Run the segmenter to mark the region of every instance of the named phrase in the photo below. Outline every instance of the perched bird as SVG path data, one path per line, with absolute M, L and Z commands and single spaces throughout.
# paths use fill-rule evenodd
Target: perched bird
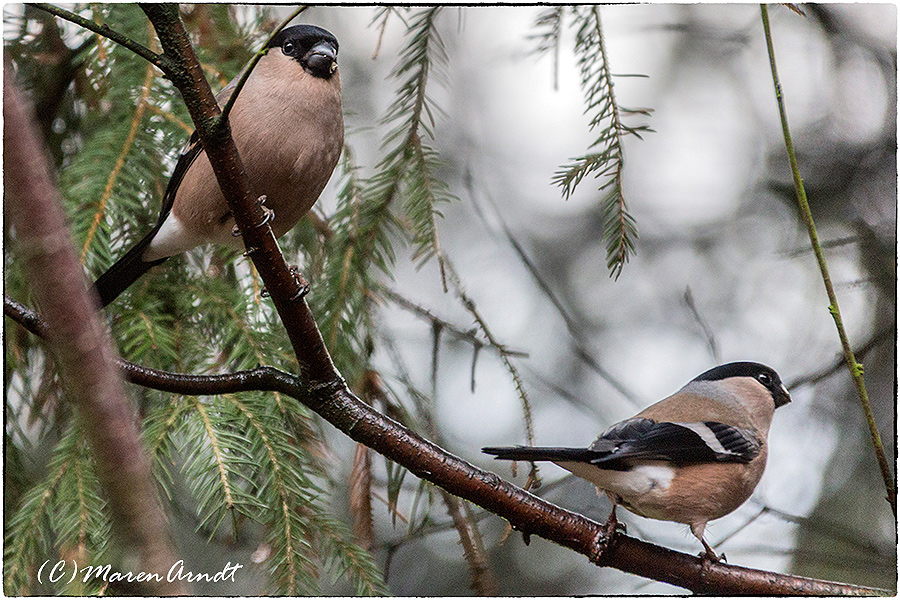
M 343 121 L 340 78 L 337 69 L 338 40 L 326 30 L 312 25 L 297 25 L 283 30 L 272 39 L 265 54 L 250 75 L 233 106 L 229 117 L 232 135 L 254 190 L 266 198 L 266 207 L 274 212 L 271 225 L 277 237 L 289 231 L 313 205 L 329 180 L 343 147 Z M 167 186 L 159 219 L 155 228 L 94 282 L 102 306 L 106 306 L 149 269 L 169 257 L 206 243 L 213 243 L 241 247 L 241 239 L 233 235 L 234 219 L 221 192 L 209 161 L 195 132 L 182 153 Z M 236 87 L 236 78 L 216 96 L 219 104 L 224 106 Z
M 706 558 L 719 560 L 703 537 L 706 524 L 735 510 L 750 496 L 763 474 L 767 456 L 767 437 L 774 410 L 792 399 L 774 369 L 754 362 L 735 362 L 716 367 L 698 376 L 674 394 L 652 405 L 633 417 L 609 427 L 587 448 L 525 447 L 485 447 L 482 452 L 495 455 L 497 459 L 552 462 L 597 486 L 614 503 L 609 523 L 616 525 L 615 508 L 620 505 L 643 517 L 688 524 L 694 536 L 703 544 Z

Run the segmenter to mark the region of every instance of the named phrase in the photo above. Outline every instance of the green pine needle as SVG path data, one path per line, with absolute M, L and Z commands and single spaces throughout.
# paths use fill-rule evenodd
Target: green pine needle
M 622 121 L 623 114 L 648 116 L 649 111 L 624 109 L 617 105 L 603 35 L 599 6 L 573 8 L 573 25 L 577 27 L 575 48 L 586 102 L 585 112 L 592 116 L 589 125 L 592 130 L 599 129 L 599 135 L 590 147 L 594 151 L 577 158 L 573 162 L 562 167 L 554 176 L 553 182 L 561 187 L 564 198 L 568 199 L 587 176 L 599 180 L 598 191 L 605 192 L 600 199 L 601 214 L 603 226 L 602 234 L 607 250 L 607 265 L 611 277 L 617 279 L 634 251 L 637 232 L 634 219 L 629 212 L 622 188 L 624 160 L 622 137 L 630 133 L 640 138 L 641 133 L 651 131 L 647 125 L 627 126 Z M 543 35 L 539 49 L 551 47 L 559 44 L 559 25 L 564 9 L 559 8 L 542 16 L 537 24 L 550 27 Z

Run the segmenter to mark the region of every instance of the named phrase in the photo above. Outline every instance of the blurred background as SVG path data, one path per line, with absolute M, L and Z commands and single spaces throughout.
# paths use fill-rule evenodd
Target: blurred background
M 773 366 L 791 388 L 794 401 L 775 416 L 768 469 L 753 498 L 733 514 L 710 524 L 708 538 L 735 564 L 891 588 L 896 586 L 895 526 L 851 379 L 840 363 L 840 345 L 805 228 L 799 221 L 757 5 L 604 6 L 601 11 L 611 72 L 648 76 L 615 78 L 616 99 L 624 107 L 653 109 L 651 118 L 629 117 L 631 126 L 646 122 L 655 132 L 625 139 L 624 193 L 640 234 L 634 257 L 615 281 L 607 273 L 596 183 L 586 180 L 566 202 L 551 181 L 555 172 L 592 143 L 573 49 L 575 32 L 564 27 L 555 78 L 553 55 L 535 56 L 537 7 L 447 8 L 440 22 L 450 61 L 445 86 L 430 88 L 445 115 L 437 117 L 434 146 L 448 163 L 442 175 L 459 201 L 444 208 L 440 241 L 498 341 L 530 356 L 516 360 L 531 404 L 537 445 L 588 445 L 602 429 L 674 391 L 708 367 L 731 360 L 754 360 Z M 896 7 L 889 5 L 804 5 L 805 18 L 779 5 L 770 10 L 776 54 L 799 163 L 853 346 L 862 350 L 868 388 L 889 453 L 895 447 Z M 481 446 L 524 443 L 523 413 L 515 385 L 498 357 L 483 351 L 474 368 L 472 346 L 449 339 L 441 350 L 436 385 L 437 418 L 448 450 L 510 479 L 510 467 L 479 454 Z M 376 60 L 371 58 L 380 38 L 370 9 L 315 8 L 304 17 L 332 29 L 340 39 L 348 138 L 366 165 L 378 154 L 377 122 L 390 100 L 393 83 L 387 79 L 404 29 L 398 20 L 388 21 Z M 491 516 L 480 521 L 502 594 L 672 593 L 675 588 L 589 565 L 586 560 L 539 538 L 526 547 L 516 533 L 505 539 L 506 522 Z M 388 583 L 397 595 L 466 595 L 469 576 L 455 532 L 448 530 L 393 546 Z M 432 385 L 432 328 L 409 312 L 389 304 L 383 316 L 413 380 L 423 390 Z M 408 298 L 467 330 L 473 319 L 442 286 L 434 261 L 420 270 L 400 259 L 394 286 Z M 546 464 L 540 496 L 596 519 L 605 519 L 610 506 L 588 484 Z M 622 511 L 631 535 L 694 554 L 700 550 L 683 525 L 647 520 Z M 388 540 L 404 536 L 381 512 L 381 534 Z M 507 231 L 532 262 L 539 282 L 509 241 Z M 516 482 L 523 484 L 528 470 L 521 464 Z
M 448 66 L 433 75 L 428 91 L 436 107 L 431 144 L 443 163 L 438 175 L 457 200 L 441 205 L 440 243 L 470 300 L 499 344 L 524 355 L 505 355 L 520 379 L 519 386 L 503 356 L 460 335 L 435 336 L 434 322 L 409 308 L 413 304 L 466 333 L 477 326 L 458 294 L 444 292 L 437 260 L 421 264 L 400 244 L 390 287 L 398 296 L 380 303 L 372 359 L 387 388 L 427 390 L 433 409 L 431 426 L 449 451 L 524 486 L 528 469 L 490 460 L 479 448 L 526 442 L 525 390 L 536 445 L 588 445 L 600 431 L 674 391 L 704 370 L 724 362 L 749 359 L 773 366 L 790 388 L 794 402 L 778 411 L 771 431 L 768 470 L 752 498 L 734 513 L 709 525 L 706 539 L 733 564 L 896 589 L 896 527 L 852 382 L 841 362 L 840 346 L 806 230 L 798 216 L 757 5 L 645 5 L 601 7 L 604 37 L 618 105 L 652 112 L 625 117 L 630 126 L 647 125 L 654 131 L 624 138 L 624 194 L 638 231 L 634 255 L 615 280 L 607 269 L 598 183 L 587 178 L 566 201 L 553 175 L 593 143 L 574 51 L 575 32 L 564 19 L 559 52 L 538 53 L 537 21 L 547 7 L 446 7 L 436 21 L 446 49 Z M 847 330 L 865 370 L 868 390 L 892 465 L 896 446 L 896 72 L 897 8 L 889 4 L 802 5 L 804 17 L 779 4 L 771 7 L 772 33 L 795 146 Z M 348 146 L 364 176 L 376 170 L 398 81 L 392 77 L 414 9 L 380 20 L 377 7 L 316 6 L 298 20 L 327 27 L 338 37 Z M 374 553 L 393 595 L 471 595 L 470 572 L 444 507 L 424 497 L 414 476 L 402 478 L 397 511 L 417 527 L 392 517 L 382 501 L 395 477 L 381 459 L 373 456 Z M 585 558 L 536 537 L 528 545 L 501 519 L 473 507 L 499 595 L 645 594 L 682 593 L 680 589 L 591 565 Z M 590 485 L 546 464 L 536 494 L 601 522 L 610 509 Z M 701 549 L 683 525 L 653 521 L 619 511 L 630 535 L 695 555 Z M 346 518 L 354 443 L 326 426 L 340 514 Z M 338 183 L 335 176 L 316 207 L 326 217 L 336 212 Z M 254 544 L 228 549 L 248 562 Z M 237 20 L 255 8 L 235 8 Z

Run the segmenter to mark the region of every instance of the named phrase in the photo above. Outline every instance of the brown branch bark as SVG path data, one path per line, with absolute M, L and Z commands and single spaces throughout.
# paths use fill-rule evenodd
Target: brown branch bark
M 59 194 L 53 183 L 47 155 L 38 135 L 34 119 L 13 82 L 11 65 L 4 68 L 3 97 L 6 209 L 23 253 L 35 300 L 41 306 L 46 319 L 45 338 L 92 449 L 100 480 L 107 496 L 119 548 L 114 548 L 114 555 L 123 571 L 140 571 L 165 575 L 176 560 L 162 510 L 158 502 L 150 463 L 142 446 L 135 413 L 116 368 L 112 343 L 98 317 L 95 300 L 89 294 L 67 225 Z M 187 590 L 181 583 L 150 580 L 138 588 L 149 595 L 184 594 Z
M 608 541 L 600 524 L 550 504 L 454 456 L 368 406 L 353 395 L 334 366 L 306 302 L 297 296 L 301 286 L 285 262 L 244 171 L 226 123 L 218 121 L 219 110 L 173 5 L 146 4 L 141 6 L 157 30 L 165 56 L 178 66 L 166 71 L 182 94 L 251 257 L 286 328 L 297 357 L 301 376 L 307 385 L 298 397 L 342 432 L 409 469 L 414 474 L 507 519 L 518 530 L 540 536 L 581 553 L 598 565 L 612 567 L 704 593 L 774 595 L 799 594 L 879 594 L 878 590 L 771 573 L 724 564 L 713 564 L 621 535 Z
M 708 564 L 693 556 L 666 549 L 623 535 L 617 535 L 603 552 L 604 539 L 602 526 L 580 515 L 568 512 L 451 455 L 356 399 L 344 386 L 321 386 L 317 394 L 310 396 L 310 388 L 299 378 L 270 367 L 265 367 L 224 375 L 203 376 L 169 373 L 118 360 L 127 380 L 153 389 L 187 395 L 209 395 L 250 391 L 277 391 L 301 400 L 354 439 L 408 468 L 417 475 L 508 520 L 517 530 L 540 536 L 582 553 L 600 566 L 609 566 L 638 575 L 684 587 L 698 593 L 729 595 L 884 595 L 887 591 L 773 573 L 720 563 Z M 4 313 L 37 335 L 44 336 L 48 330 L 36 313 L 9 299 L 5 299 Z

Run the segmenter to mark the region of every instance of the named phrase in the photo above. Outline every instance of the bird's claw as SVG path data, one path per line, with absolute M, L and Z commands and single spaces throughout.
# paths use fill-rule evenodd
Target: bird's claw
M 297 292 L 290 298 L 291 302 L 296 302 L 301 300 L 310 292 L 310 285 L 301 274 L 299 268 L 295 265 L 291 265 L 289 268 L 298 288 Z
M 303 299 L 310 291 L 310 284 L 304 279 L 297 266 L 291 265 L 289 268 L 292 275 L 297 286 L 297 290 L 289 300 L 293 302 Z M 271 295 L 264 286 L 260 291 L 261 297 L 268 297 Z M 256 249 L 250 248 L 247 253 L 251 252 Z
M 263 205 L 261 206 L 264 216 L 262 221 L 256 225 L 257 229 L 263 227 L 269 223 L 274 219 L 275 214 L 273 210 Z
M 607 520 L 603 526 L 608 538 L 614 537 L 620 531 L 624 534 L 627 530 L 626 525 L 623 523 L 618 521 L 616 511 L 616 506 L 615 504 Z
M 299 287 L 298 291 L 290 298 L 290 302 L 296 302 L 302 300 L 309 293 L 310 289 L 309 284 L 304 284 Z
M 522 530 L 521 528 L 515 525 L 511 524 L 509 525 L 513 530 L 518 531 L 522 534 L 523 541 L 526 546 L 530 545 L 531 534 L 527 531 Z
M 703 540 L 701 540 L 705 550 L 698 555 L 705 563 L 712 563 L 727 562 L 725 554 L 717 555 L 709 545 Z
M 607 520 L 601 527 L 601 532 L 596 538 L 590 558 L 593 563 L 600 565 L 605 564 L 605 555 L 613 543 L 620 530 L 623 534 L 626 529 L 625 524 L 618 521 L 616 514 L 616 505 L 614 504 L 611 512 Z
M 254 227 L 260 228 L 271 222 L 274 218 L 275 215 L 273 210 L 265 206 L 267 196 L 263 195 L 257 199 L 257 205 L 261 207 L 263 212 L 263 220 Z M 232 229 L 231 233 L 233 237 L 240 237 L 241 235 L 240 229 L 236 223 Z

